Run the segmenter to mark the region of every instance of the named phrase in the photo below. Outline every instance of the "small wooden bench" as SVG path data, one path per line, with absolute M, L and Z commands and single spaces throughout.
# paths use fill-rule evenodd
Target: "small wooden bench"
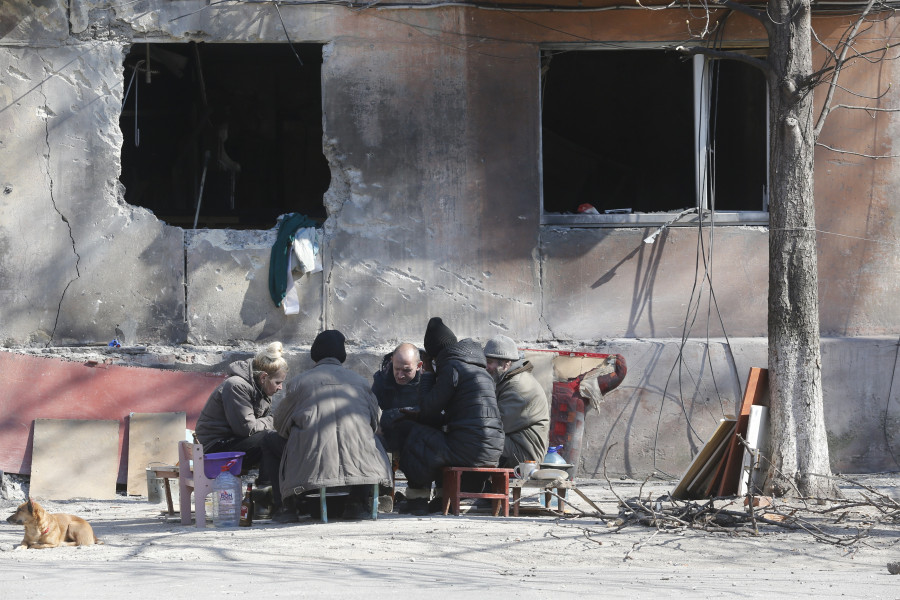
M 179 476 L 179 471 L 177 466 L 163 465 L 162 466 L 148 467 L 148 471 L 152 473 L 155 478 L 162 479 L 164 484 L 164 490 L 167 504 L 168 512 L 170 516 L 174 515 L 174 507 L 170 488 L 169 479 L 173 479 L 178 480 Z
M 493 501 L 493 515 L 498 517 L 501 507 L 505 517 L 509 517 L 509 488 L 510 478 L 513 473 L 513 469 L 481 467 L 444 467 L 443 472 L 443 498 L 444 506 L 443 514 L 447 515 L 450 511 L 457 517 L 460 512 L 460 498 L 485 498 Z M 470 472 L 488 474 L 491 480 L 491 492 L 462 492 L 460 488 L 462 473 Z

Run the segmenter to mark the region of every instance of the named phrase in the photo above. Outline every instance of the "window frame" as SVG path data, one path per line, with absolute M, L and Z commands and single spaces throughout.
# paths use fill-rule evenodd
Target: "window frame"
M 769 225 L 768 192 L 762 197 L 763 210 L 733 211 L 709 210 L 709 184 L 700 184 L 709 163 L 709 154 L 699 141 L 707 137 L 709 124 L 710 102 L 709 92 L 711 76 L 709 66 L 714 59 L 697 53 L 692 58 L 694 101 L 694 130 L 695 175 L 697 202 L 694 206 L 701 206 L 703 221 L 710 221 L 713 217 L 717 225 L 764 226 Z M 695 225 L 702 217 L 695 212 L 681 217 L 670 223 L 683 209 L 658 212 L 637 212 L 625 214 L 570 214 L 548 213 L 544 211 L 543 164 L 543 100 L 539 98 L 540 111 L 537 116 L 539 165 L 541 224 L 571 227 L 598 228 L 615 228 L 668 225 L 673 227 Z M 538 47 L 540 65 L 542 52 L 550 50 L 573 51 L 598 51 L 667 50 L 684 43 L 617 43 L 600 45 L 592 44 L 543 44 Z M 765 102 L 766 117 L 765 121 L 766 131 L 765 156 L 766 166 L 766 189 L 770 187 L 770 140 L 769 103 Z M 766 54 L 768 47 L 743 47 L 726 49 L 757 56 Z M 538 89 L 541 94 L 541 72 L 538 68 Z M 768 97 L 768 80 L 765 91 Z

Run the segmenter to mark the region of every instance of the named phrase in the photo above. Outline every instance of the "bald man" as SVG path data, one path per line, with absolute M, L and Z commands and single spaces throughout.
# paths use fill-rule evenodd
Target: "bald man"
M 374 374 L 372 390 L 378 400 L 379 405 L 383 412 L 380 423 L 386 447 L 390 452 L 401 449 L 406 436 L 413 423 L 401 417 L 400 408 L 413 407 L 418 406 L 418 387 L 423 364 L 420 350 L 414 344 L 402 343 L 392 353 L 385 356 L 380 370 Z

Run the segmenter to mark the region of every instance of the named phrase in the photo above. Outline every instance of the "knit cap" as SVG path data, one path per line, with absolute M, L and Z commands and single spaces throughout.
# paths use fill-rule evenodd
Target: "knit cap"
M 342 364 L 346 359 L 346 352 L 344 344 L 345 338 L 341 332 L 336 330 L 325 330 L 317 335 L 312 345 L 310 352 L 310 356 L 315 363 L 325 358 L 337 358 Z
M 497 335 L 488 341 L 484 347 L 484 353 L 486 358 L 491 358 L 509 360 L 515 361 L 519 359 L 519 352 L 515 342 L 507 336 L 503 335 Z
M 424 347 L 426 351 L 432 358 L 436 358 L 442 350 L 452 345 L 457 343 L 457 339 L 453 332 L 447 326 L 443 324 L 442 319 L 438 317 L 434 317 L 429 320 L 424 337 Z

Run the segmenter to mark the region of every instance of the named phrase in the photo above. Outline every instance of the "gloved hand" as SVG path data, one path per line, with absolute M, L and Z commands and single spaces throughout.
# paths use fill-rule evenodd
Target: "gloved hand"
M 403 417 L 400 418 L 404 418 L 412 420 L 417 420 L 421 409 L 414 407 L 404 407 L 398 409 Z

